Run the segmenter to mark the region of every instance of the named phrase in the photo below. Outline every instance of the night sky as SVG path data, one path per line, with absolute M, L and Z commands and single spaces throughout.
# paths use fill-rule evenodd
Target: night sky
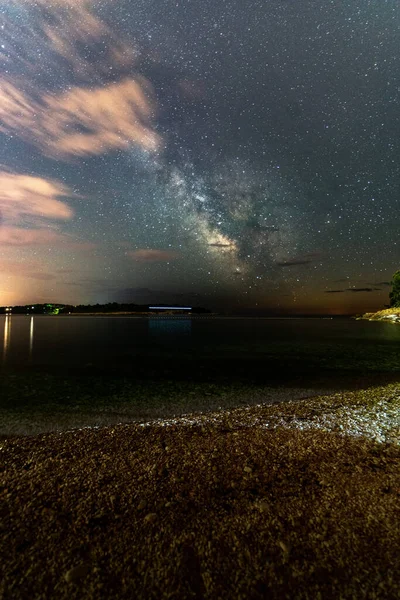
M 159 302 L 200 305 L 216 310 L 234 311 L 247 309 L 285 313 L 352 313 L 381 308 L 388 302 L 390 276 L 400 267 L 400 63 L 400 0 L 0 0 L 0 305 L 34 302 L 90 303 L 119 302 Z

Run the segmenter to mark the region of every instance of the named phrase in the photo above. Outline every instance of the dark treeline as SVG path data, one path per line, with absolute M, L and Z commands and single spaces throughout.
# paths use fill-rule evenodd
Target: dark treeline
M 78 305 L 46 304 L 32 304 L 9 307 L 0 307 L 0 314 L 28 314 L 32 315 L 39 314 L 57 315 L 79 313 L 124 313 L 128 312 L 133 313 L 168 313 L 169 306 L 161 304 L 159 306 L 166 308 L 158 310 L 152 309 L 150 311 L 149 305 L 141 305 L 129 303 L 121 304 L 114 302 L 113 303 L 89 305 Z M 182 312 L 185 314 L 204 314 L 212 312 L 202 307 L 192 307 L 190 311 L 182 309 L 181 312 L 178 308 L 170 311 L 175 314 Z

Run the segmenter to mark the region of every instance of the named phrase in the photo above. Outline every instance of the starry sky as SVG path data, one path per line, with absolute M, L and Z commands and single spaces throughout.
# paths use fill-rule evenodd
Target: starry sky
M 391 276 L 400 266 L 400 169 L 400 3 L 395 0 L 0 0 L 0 305 L 34 302 L 90 303 L 121 302 L 158 302 L 201 305 L 214 310 L 283 313 L 354 313 L 381 308 L 387 303 Z

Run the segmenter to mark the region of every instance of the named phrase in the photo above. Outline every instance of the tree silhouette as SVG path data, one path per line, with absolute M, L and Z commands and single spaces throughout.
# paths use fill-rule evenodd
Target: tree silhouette
M 399 307 L 400 309 L 400 270 L 397 270 L 393 275 L 391 284 L 392 286 L 392 290 L 389 295 L 390 301 L 390 306 L 393 307 Z

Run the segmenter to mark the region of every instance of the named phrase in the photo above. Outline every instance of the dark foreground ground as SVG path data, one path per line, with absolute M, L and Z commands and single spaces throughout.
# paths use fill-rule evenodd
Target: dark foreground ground
M 147 425 L 131 424 L 3 440 L 1 454 L 2 535 L 0 563 L 1 580 L 0 595 L 6 599 L 191 598 L 307 598 L 396 599 L 400 597 L 400 456 L 398 418 L 399 388 L 393 385 L 388 392 L 355 393 L 350 399 L 339 395 L 331 399 L 248 407 Z M 351 436 L 352 428 L 367 427 L 369 411 L 377 423 L 387 423 L 388 413 L 394 424 L 383 443 Z M 323 429 L 324 422 L 330 422 L 330 432 Z M 349 415 L 344 428 L 340 424 L 345 415 Z

